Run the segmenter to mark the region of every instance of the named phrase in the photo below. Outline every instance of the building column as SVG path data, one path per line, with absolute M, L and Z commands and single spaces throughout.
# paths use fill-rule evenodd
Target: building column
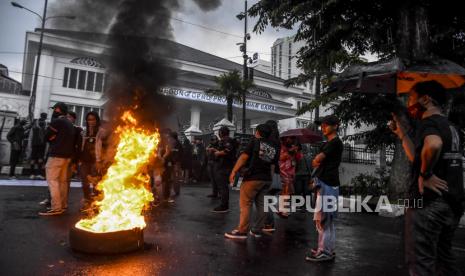
M 41 60 L 39 68 L 39 76 L 38 78 L 36 95 L 34 111 L 34 118 L 39 118 L 41 112 L 48 113 L 50 105 L 50 101 L 52 88 L 54 84 L 54 74 L 55 59 L 50 51 L 44 50 L 42 52 Z M 61 81 L 55 81 L 55 85 L 61 85 Z M 37 56 L 36 59 L 37 62 Z M 35 63 L 34 66 L 35 69 Z
M 192 141 L 194 136 L 202 134 L 202 132 L 199 127 L 200 125 L 200 120 L 201 108 L 197 105 L 192 105 L 191 110 L 191 118 L 190 127 L 186 130 L 184 132 L 187 138 L 191 141 Z

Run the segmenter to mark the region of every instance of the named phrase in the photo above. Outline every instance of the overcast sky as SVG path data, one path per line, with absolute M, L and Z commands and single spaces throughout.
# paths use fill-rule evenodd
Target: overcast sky
M 181 0 L 181 9 L 175 12 L 171 21 L 174 35 L 176 41 L 200 50 L 241 63 L 242 59 L 237 43 L 242 41 L 244 29 L 243 21 L 237 20 L 236 15 L 244 10 L 244 0 L 223 0 L 221 6 L 214 10 L 207 12 L 203 11 L 191 0 Z M 4 64 L 9 68 L 11 77 L 21 81 L 22 64 L 25 38 L 25 32 L 40 26 L 38 17 L 24 10 L 12 7 L 9 0 L 0 0 L 0 64 Z M 292 30 L 277 30 L 269 27 L 263 34 L 252 33 L 253 24 L 256 20 L 252 18 L 249 22 L 249 31 L 252 37 L 248 44 L 248 51 L 259 52 L 261 59 L 271 60 L 270 49 L 274 41 L 278 38 L 292 35 L 296 32 Z M 42 15 L 44 0 L 15 0 L 20 4 Z M 212 31 L 180 21 L 181 20 L 212 28 L 231 35 L 224 34 Z M 248 0 L 250 6 L 259 0 Z M 53 4 L 54 0 L 49 0 L 49 7 Z

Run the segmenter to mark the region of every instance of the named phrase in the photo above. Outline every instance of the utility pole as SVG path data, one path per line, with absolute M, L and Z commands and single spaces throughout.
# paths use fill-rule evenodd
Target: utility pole
M 38 49 L 36 64 L 34 74 L 34 79 L 32 88 L 31 93 L 29 105 L 28 116 L 31 123 L 33 122 L 34 116 L 35 102 L 37 90 L 37 86 L 39 71 L 40 62 L 43 43 L 43 38 L 45 25 L 48 0 L 45 0 L 44 8 L 42 18 L 39 44 Z
M 245 82 L 248 78 L 248 71 L 247 62 L 248 58 L 247 53 L 247 40 L 250 39 L 250 35 L 247 32 L 247 0 L 245 0 L 244 21 L 244 37 L 243 44 L 241 48 L 241 49 L 243 53 L 243 79 Z M 242 133 L 245 134 L 246 132 L 246 92 L 244 89 L 243 93 L 242 120 Z

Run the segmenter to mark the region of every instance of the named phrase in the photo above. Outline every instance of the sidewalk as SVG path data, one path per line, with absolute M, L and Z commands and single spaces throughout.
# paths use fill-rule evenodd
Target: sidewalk
M 27 187 L 23 185 L 28 182 L 20 180 L 15 182 L 19 186 L 0 186 L 0 262 L 0 267 L 3 275 L 199 275 L 406 275 L 406 268 L 404 264 L 402 238 L 403 218 L 385 218 L 370 214 L 340 214 L 337 223 L 337 257 L 334 263 L 316 264 L 305 262 L 304 257 L 309 248 L 316 245 L 316 233 L 310 213 L 298 213 L 285 220 L 277 218 L 277 230 L 273 237 L 251 238 L 244 242 L 238 242 L 224 239 L 223 233 L 234 228 L 238 221 L 238 191 L 231 192 L 231 212 L 224 214 L 214 214 L 209 211 L 219 203 L 206 197 L 210 191 L 207 186 L 186 186 L 182 188 L 181 195 L 172 206 L 154 208 L 147 217 L 147 227 L 144 232 L 146 242 L 154 246 L 141 252 L 115 256 L 92 256 L 75 253 L 68 246 L 68 230 L 79 218 L 79 204 L 82 194 L 79 188 L 71 188 L 69 212 L 63 216 L 43 218 L 36 215 L 41 208 L 37 203 L 45 197 L 46 187 Z M 461 269 L 465 272 L 465 229 L 458 229 L 454 244 L 454 251 Z

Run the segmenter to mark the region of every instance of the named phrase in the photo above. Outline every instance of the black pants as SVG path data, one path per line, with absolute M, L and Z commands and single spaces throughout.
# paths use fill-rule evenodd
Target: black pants
M 456 265 L 456 261 L 452 249 L 452 242 L 456 228 L 457 228 L 460 218 L 455 215 L 449 205 L 441 198 L 440 198 L 418 209 L 407 209 L 405 225 L 405 247 L 408 267 L 410 275 L 462 275 Z
M 221 202 L 221 206 L 224 207 L 229 208 L 229 175 L 230 171 L 216 169 L 214 178 L 215 178 L 218 189 L 220 194 Z
M 208 169 L 208 174 L 212 187 L 212 195 L 217 196 L 218 194 L 218 184 L 216 183 L 215 174 L 215 168 L 214 164 L 208 164 L 207 171 Z
M 15 174 L 15 170 L 18 163 L 20 159 L 21 155 L 21 150 L 11 150 L 10 157 L 10 171 L 9 176 L 14 176 Z
M 162 179 L 162 195 L 164 200 L 168 200 L 171 195 L 171 190 L 173 185 L 174 177 L 173 178 L 174 171 L 174 167 L 172 166 L 166 166 L 164 172 L 163 170 Z

